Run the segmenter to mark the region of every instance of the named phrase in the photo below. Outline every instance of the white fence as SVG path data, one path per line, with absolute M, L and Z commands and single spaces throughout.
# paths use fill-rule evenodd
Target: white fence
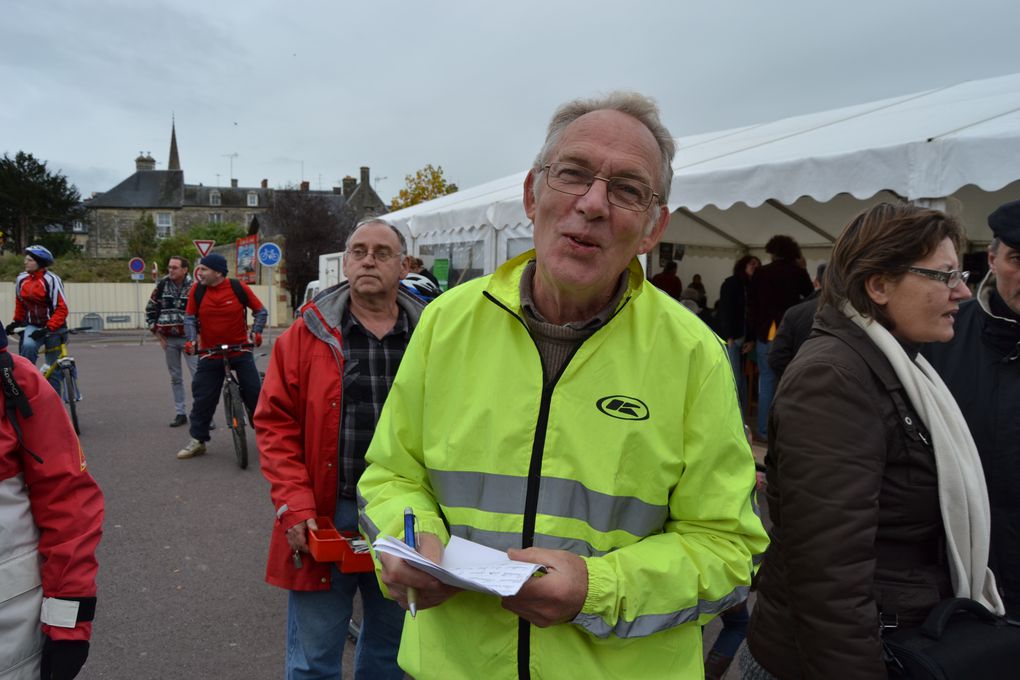
M 69 310 L 68 327 L 88 326 L 104 330 L 134 329 L 145 328 L 145 306 L 154 287 L 153 283 L 147 281 L 136 283 L 65 283 L 65 291 Z M 272 302 L 273 326 L 289 325 L 291 317 L 288 295 L 278 286 L 274 286 L 274 296 L 278 298 Z M 12 320 L 14 307 L 14 282 L 2 282 L 0 286 L 0 320 L 5 325 Z M 255 285 L 250 288 L 265 305 L 269 306 L 269 286 Z

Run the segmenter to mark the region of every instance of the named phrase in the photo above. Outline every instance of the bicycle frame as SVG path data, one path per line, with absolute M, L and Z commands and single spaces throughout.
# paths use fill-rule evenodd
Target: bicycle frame
M 242 399 L 240 384 L 230 363 L 230 352 L 252 351 L 255 346 L 249 342 L 237 345 L 222 345 L 198 350 L 197 355 L 216 355 L 222 358 L 224 370 L 223 401 L 227 426 L 231 432 L 235 453 L 239 467 L 244 470 L 248 464 L 248 456 L 244 422 L 246 414 L 250 425 L 252 421 L 252 414 L 247 411 Z

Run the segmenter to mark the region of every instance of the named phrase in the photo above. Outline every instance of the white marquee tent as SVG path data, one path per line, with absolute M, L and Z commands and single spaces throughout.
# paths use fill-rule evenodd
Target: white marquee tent
M 991 239 L 985 216 L 1004 201 L 1020 198 L 1020 73 L 755 125 L 678 138 L 669 208 L 673 214 L 663 241 L 686 247 L 680 277 L 700 270 L 710 291 L 717 290 L 734 257 L 745 250 L 759 252 L 769 237 L 780 232 L 795 237 L 810 260 L 823 259 L 845 222 L 863 208 L 884 200 L 911 199 L 942 207 L 962 218 L 975 247 Z M 388 218 L 411 235 L 414 253 L 452 258 L 452 268 L 469 276 L 491 271 L 498 263 L 530 247 L 531 226 L 522 207 L 523 172 L 390 214 Z

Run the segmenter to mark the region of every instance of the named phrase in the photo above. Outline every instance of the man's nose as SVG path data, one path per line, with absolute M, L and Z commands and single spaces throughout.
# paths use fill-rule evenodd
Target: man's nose
M 608 200 L 609 184 L 609 180 L 599 177 L 594 177 L 591 185 L 586 193 L 582 196 L 578 197 L 577 209 L 590 219 L 595 219 L 608 215 L 610 209 L 610 205 Z

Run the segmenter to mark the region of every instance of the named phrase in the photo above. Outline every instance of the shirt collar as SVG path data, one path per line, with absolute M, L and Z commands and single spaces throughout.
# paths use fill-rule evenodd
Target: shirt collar
M 573 330 L 594 330 L 606 324 L 615 311 L 626 291 L 628 279 L 628 271 L 624 270 L 619 277 L 617 288 L 608 305 L 590 319 L 580 322 L 569 322 L 562 325 Z M 530 318 L 543 323 L 549 323 L 538 310 L 533 298 L 533 287 L 536 264 L 535 260 L 531 260 L 523 271 L 520 282 L 520 293 L 521 305 L 526 315 Z

